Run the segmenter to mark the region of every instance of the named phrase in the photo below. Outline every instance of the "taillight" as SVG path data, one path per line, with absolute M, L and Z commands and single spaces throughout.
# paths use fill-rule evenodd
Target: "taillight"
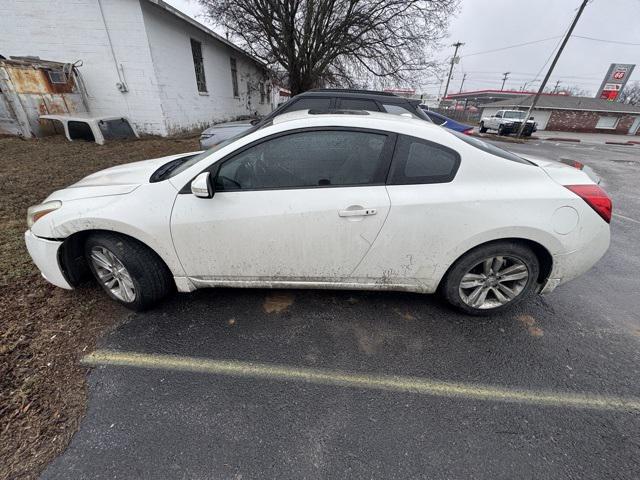
M 612 214 L 612 203 L 606 192 L 597 185 L 566 185 L 567 188 L 580 197 L 591 207 L 608 223 L 610 223 Z
M 473 131 L 473 128 L 469 128 L 469 129 L 463 131 L 462 133 L 468 135 L 472 135 Z
M 579 170 L 585 169 L 584 168 L 584 164 L 578 161 L 569 159 L 560 159 L 560 162 L 567 165 L 571 166 Z

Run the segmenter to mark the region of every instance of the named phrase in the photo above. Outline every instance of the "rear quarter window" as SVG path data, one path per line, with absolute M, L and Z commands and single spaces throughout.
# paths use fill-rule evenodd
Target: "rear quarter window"
M 447 183 L 453 180 L 460 164 L 460 156 L 456 151 L 438 144 L 414 137 L 402 135 L 398 138 L 392 164 L 388 184 L 392 185 L 415 184 Z

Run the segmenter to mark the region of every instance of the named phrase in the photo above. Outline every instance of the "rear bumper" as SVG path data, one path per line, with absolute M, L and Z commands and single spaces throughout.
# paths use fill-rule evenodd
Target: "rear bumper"
M 59 264 L 58 253 L 63 242 L 59 241 L 44 239 L 36 236 L 29 230 L 25 232 L 25 241 L 27 249 L 32 259 L 44 278 L 52 284 L 65 289 L 73 289 L 65 277 L 63 272 Z
M 552 271 L 547 280 L 540 290 L 541 294 L 551 293 L 558 286 L 576 278 L 590 270 L 604 255 L 609 248 L 610 240 L 610 233 L 609 226 L 603 223 L 603 226 L 588 244 L 582 248 L 569 253 L 553 255 L 553 264 Z

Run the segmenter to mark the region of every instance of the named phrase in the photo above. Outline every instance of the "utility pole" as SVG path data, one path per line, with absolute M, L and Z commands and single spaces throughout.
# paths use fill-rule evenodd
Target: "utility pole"
M 559 86 L 559 84 L 562 82 L 559 80 L 558 79 L 554 87 L 553 92 L 553 93 L 557 93 Z
M 508 77 L 511 72 L 504 72 L 503 74 L 501 90 L 501 92 L 504 88 L 505 83 L 508 78 Z
M 459 92 L 460 94 L 462 91 L 462 90 L 467 74 L 468 73 L 464 73 L 463 76 L 460 87 Z
M 444 98 L 446 98 L 451 78 L 454 65 L 456 63 L 457 55 L 458 48 L 465 44 L 459 41 L 455 43 L 451 46 L 455 47 L 454 54 L 451 60 L 450 69 L 447 80 L 443 96 L 441 98 L 441 103 Z
M 517 137 L 521 137 L 526 125 L 526 121 L 530 118 L 531 113 L 535 107 L 538 101 L 540 96 L 543 92 L 547 82 L 552 72 L 575 27 L 589 0 L 583 0 L 573 21 L 568 31 L 559 48 L 553 61 L 550 66 L 548 71 L 543 80 L 538 91 L 533 99 L 532 103 L 528 110 L 526 115 L 522 122 L 518 132 Z

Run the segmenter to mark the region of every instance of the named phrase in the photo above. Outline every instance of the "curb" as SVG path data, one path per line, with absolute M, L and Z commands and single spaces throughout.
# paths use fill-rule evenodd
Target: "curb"
M 582 140 L 573 138 L 557 137 L 550 137 L 548 138 L 544 138 L 544 140 L 549 141 L 555 141 L 574 142 L 582 142 L 580 141 Z
M 633 146 L 637 144 L 640 144 L 640 142 L 635 142 L 629 141 L 625 142 L 607 141 L 605 141 L 605 144 L 614 145 Z

